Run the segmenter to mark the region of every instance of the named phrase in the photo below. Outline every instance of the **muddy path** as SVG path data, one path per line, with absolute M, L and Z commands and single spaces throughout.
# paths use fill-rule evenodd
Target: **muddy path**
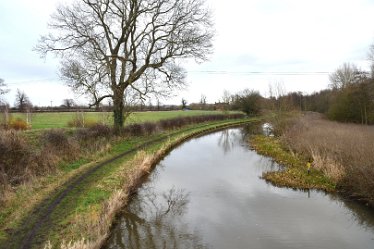
M 10 239 L 0 246 L 1 249 L 7 249 L 11 248 L 18 249 L 25 249 L 40 248 L 48 239 L 48 233 L 56 224 L 61 214 L 54 214 L 57 208 L 61 206 L 63 201 L 69 196 L 75 193 L 79 194 L 80 188 L 89 183 L 85 182 L 88 178 L 107 166 L 116 161 L 132 154 L 139 150 L 146 148 L 149 146 L 165 141 L 172 137 L 188 132 L 197 128 L 202 129 L 205 127 L 212 126 L 212 124 L 205 124 L 200 126 L 188 128 L 164 135 L 158 138 L 147 141 L 123 152 L 107 160 L 100 162 L 96 165 L 91 167 L 82 173 L 70 179 L 33 209 L 35 210 L 21 221 L 18 229 L 13 231 L 9 231 Z M 245 123 L 232 123 L 227 125 L 217 124 L 218 128 L 202 131 L 205 133 L 213 130 L 222 129 L 229 126 L 243 125 Z

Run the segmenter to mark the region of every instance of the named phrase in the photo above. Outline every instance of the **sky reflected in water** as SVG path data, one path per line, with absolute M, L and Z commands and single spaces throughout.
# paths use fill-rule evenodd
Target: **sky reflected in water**
M 280 169 L 277 164 L 249 149 L 246 140 L 247 129 L 238 128 L 225 130 L 189 141 L 174 150 L 159 164 L 119 219 L 105 248 L 132 248 L 136 249 L 145 248 L 207 248 L 224 249 L 233 248 L 237 249 L 252 248 L 276 249 L 287 248 L 335 248 L 340 249 L 363 248 L 374 249 L 374 215 L 372 210 L 354 202 L 343 201 L 339 197 L 315 191 L 306 192 L 274 187 L 260 178 L 263 171 Z

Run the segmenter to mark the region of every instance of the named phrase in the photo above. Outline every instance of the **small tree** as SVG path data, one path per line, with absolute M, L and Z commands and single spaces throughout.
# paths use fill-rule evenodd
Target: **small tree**
M 249 116 L 254 116 L 259 114 L 261 110 L 262 96 L 256 91 L 247 89 L 242 92 L 238 94 L 237 94 L 233 97 L 234 99 L 232 106 L 233 106 L 233 109 L 240 110 L 247 114 Z
M 26 92 L 19 90 L 21 89 L 17 89 L 16 97 L 15 102 L 15 107 L 21 112 L 28 112 L 32 108 L 32 104 L 28 96 L 24 93 Z
M 201 108 L 199 109 L 204 109 L 202 110 L 206 109 L 207 99 L 206 101 L 207 97 L 203 94 L 202 93 L 200 100 L 200 104 Z
M 73 99 L 64 99 L 62 105 L 64 108 L 71 109 L 73 106 L 74 108 L 75 103 Z
M 183 97 L 181 101 L 182 106 L 182 110 L 186 109 L 187 107 L 187 99 L 186 101 Z
M 160 111 L 161 105 L 161 103 L 158 97 L 157 99 L 157 105 L 156 103 L 157 107 L 157 111 Z
M 344 63 L 342 66 L 337 69 L 334 73 L 330 74 L 329 78 L 330 80 L 330 87 L 335 90 L 344 88 L 350 85 L 355 83 L 362 82 L 362 80 L 368 76 L 368 73 L 358 69 L 356 65 L 349 63 Z

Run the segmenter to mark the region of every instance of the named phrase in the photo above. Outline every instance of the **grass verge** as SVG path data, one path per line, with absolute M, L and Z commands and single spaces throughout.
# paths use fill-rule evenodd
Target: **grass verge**
M 100 168 L 92 174 L 85 178 L 74 187 L 51 213 L 49 222 L 39 230 L 34 239 L 35 244 L 32 248 L 38 248 L 47 240 L 51 241 L 46 248 L 98 248 L 105 239 L 115 215 L 124 204 L 129 196 L 140 182 L 141 177 L 148 173 L 153 165 L 171 148 L 194 135 L 224 127 L 241 124 L 250 121 L 230 121 L 226 120 L 190 126 L 174 131 L 138 138 L 134 141 L 127 141 L 116 145 L 110 151 L 110 155 L 106 159 L 112 157 L 121 151 L 131 149 L 151 139 L 159 141 L 148 146 L 141 152 L 129 154 Z M 42 201 L 58 195 L 58 189 L 63 189 L 65 183 L 93 167 L 101 160 L 87 163 L 84 160 L 66 167 L 68 172 L 58 176 L 47 178 L 40 182 L 40 186 L 19 192 L 20 198 L 14 198 L 14 202 L 8 206 L 8 212 L 1 211 L 2 219 L 0 244 L 6 246 L 3 248 L 18 248 L 30 227 L 22 228 L 26 220 L 34 222 L 37 217 L 32 214 Z
M 328 191 L 330 192 L 335 191 L 335 183 L 328 177 L 319 170 L 312 168 L 308 174 L 307 167 L 307 159 L 284 148 L 276 137 L 269 137 L 261 135 L 256 135 L 251 137 L 250 142 L 251 146 L 260 154 L 271 157 L 279 164 L 284 166 L 283 170 L 269 172 L 265 172 L 262 176 L 265 180 L 279 187 L 287 187 L 299 189 L 318 189 Z

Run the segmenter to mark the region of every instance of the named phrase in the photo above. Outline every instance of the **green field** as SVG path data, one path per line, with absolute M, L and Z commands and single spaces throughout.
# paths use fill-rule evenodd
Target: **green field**
M 54 112 L 52 113 L 33 113 L 31 116 L 31 125 L 32 129 L 59 128 L 64 128 L 68 127 L 68 122 L 73 120 L 78 115 L 83 116 L 86 123 L 90 123 L 99 122 L 111 125 L 113 124 L 112 112 L 88 112 L 84 113 L 70 112 Z M 151 122 L 172 118 L 184 116 L 209 115 L 216 114 L 221 114 L 221 111 L 157 111 L 153 112 L 135 112 L 131 114 L 129 118 L 125 121 L 125 125 L 127 124 L 143 122 L 149 121 Z M 11 115 L 12 119 L 20 118 L 26 121 L 26 114 L 20 113 L 12 113 Z

